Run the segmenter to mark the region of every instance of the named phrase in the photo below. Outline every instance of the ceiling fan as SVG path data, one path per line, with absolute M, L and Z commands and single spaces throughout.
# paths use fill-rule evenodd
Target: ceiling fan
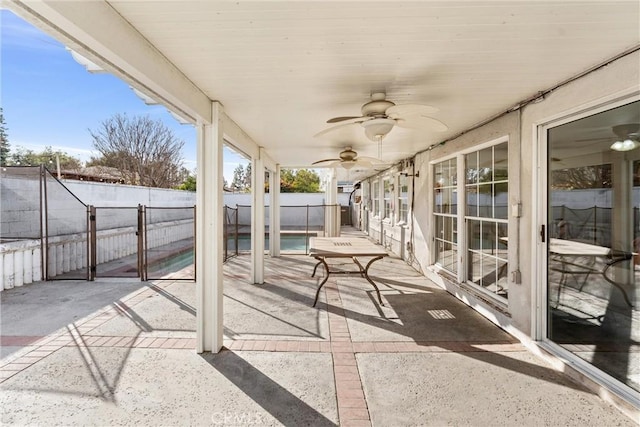
M 380 166 L 384 167 L 384 163 L 378 159 L 370 157 L 358 157 L 357 153 L 350 147 L 346 147 L 339 155 L 339 158 L 325 159 L 314 162 L 311 165 L 316 165 L 330 167 L 341 166 L 345 169 L 350 169 L 357 165 L 366 168 L 372 168 L 375 166 Z
M 442 132 L 448 129 L 445 124 L 429 116 L 439 110 L 432 106 L 417 104 L 410 104 L 398 105 L 386 99 L 386 94 L 382 92 L 375 92 L 371 94 L 371 100 L 361 107 L 361 116 L 334 117 L 326 122 L 330 124 L 339 123 L 316 134 L 314 137 L 318 137 L 342 127 L 354 124 L 360 124 L 365 130 L 365 135 L 373 141 L 380 142 L 396 125 L 401 127 L 422 129 L 430 131 Z
M 612 132 L 616 135 L 617 139 L 609 148 L 615 151 L 630 151 L 640 147 L 640 124 L 636 123 L 631 123 L 627 124 L 623 124 L 612 127 Z
M 615 135 L 615 138 L 609 136 L 592 138 L 588 138 L 575 140 L 575 142 L 584 144 L 585 142 L 587 147 L 604 143 L 610 143 L 613 141 L 609 148 L 614 151 L 629 151 L 640 147 L 640 123 L 628 123 L 626 124 L 615 125 L 611 128 L 611 132 Z

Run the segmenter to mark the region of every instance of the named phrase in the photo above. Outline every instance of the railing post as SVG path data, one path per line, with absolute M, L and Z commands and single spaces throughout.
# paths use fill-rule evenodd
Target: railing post
M 235 255 L 238 256 L 239 254 L 239 208 L 237 204 L 236 203 L 235 218 Z
M 45 201 L 44 177 L 43 170 L 43 165 L 40 165 L 39 177 L 40 207 L 40 237 L 41 249 L 40 253 L 41 261 L 41 280 L 46 280 L 47 274 L 46 268 L 47 256 L 46 258 L 47 244 L 45 238 L 44 224 L 46 212 Z
M 142 282 L 147 280 L 146 248 L 145 244 L 146 236 L 146 207 L 139 203 L 137 210 L 137 231 L 136 231 L 138 250 L 138 277 L 140 277 Z
M 226 262 L 228 258 L 228 225 L 229 227 L 228 214 L 227 215 L 228 210 L 226 204 L 222 209 L 223 209 L 223 262 Z
M 43 261 L 44 268 L 43 273 L 43 280 L 49 280 L 49 245 L 48 214 L 47 182 L 46 175 L 46 170 L 44 165 L 40 165 L 40 174 L 42 182 L 43 195 L 44 205 L 43 213 L 44 219 L 44 244 L 45 248 L 42 252 L 43 256 L 44 254 Z
M 96 210 L 95 206 L 90 205 L 89 208 L 90 230 L 90 234 L 88 239 L 89 243 L 89 267 L 90 281 L 96 280 L 95 279 L 97 271 L 97 238 L 96 215 Z
M 309 232 L 309 206 L 307 203 L 306 208 L 306 219 L 305 238 L 305 254 L 308 254 L 308 250 Z

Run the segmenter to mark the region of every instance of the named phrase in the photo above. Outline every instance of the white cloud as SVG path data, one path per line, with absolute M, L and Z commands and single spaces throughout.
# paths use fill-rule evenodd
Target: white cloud
M 4 47 L 14 47 L 23 49 L 54 50 L 58 51 L 65 48 L 62 44 L 33 26 L 19 18 L 10 11 L 6 10 L 1 10 L 2 18 L 2 43 Z

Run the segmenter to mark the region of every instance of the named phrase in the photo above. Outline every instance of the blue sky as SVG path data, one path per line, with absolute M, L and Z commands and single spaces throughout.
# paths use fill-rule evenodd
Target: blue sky
M 125 113 L 129 115 L 149 115 L 152 119 L 164 122 L 180 140 L 185 141 L 183 152 L 184 166 L 192 170 L 196 168 L 196 132 L 193 126 L 179 124 L 163 106 L 146 106 L 123 81 L 108 73 L 92 74 L 74 60 L 62 44 L 7 10 L 0 10 L 0 98 L 11 149 L 22 147 L 39 152 L 47 146 L 62 150 L 84 161 L 88 160 L 92 153 L 92 144 L 89 129 L 97 130 L 102 122 L 117 113 Z M 225 178 L 230 182 L 235 168 L 239 163 L 246 164 L 246 160 L 229 150 L 225 150 Z

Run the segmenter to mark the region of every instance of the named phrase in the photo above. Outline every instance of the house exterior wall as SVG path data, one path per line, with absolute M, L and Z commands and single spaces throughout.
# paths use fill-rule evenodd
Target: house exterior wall
M 504 308 L 471 294 L 468 298 L 476 308 L 504 328 L 528 337 L 535 337 L 533 321 L 535 303 L 534 299 L 537 288 L 544 285 L 537 272 L 539 260 L 533 254 L 537 254 L 538 232 L 541 220 L 537 211 L 540 199 L 544 194 L 538 182 L 538 144 L 536 136 L 537 126 L 554 118 L 610 100 L 638 89 L 640 54 L 635 52 L 551 92 L 542 100 L 506 114 L 447 143 L 416 155 L 414 161 L 419 177 L 414 178 L 414 193 L 412 218 L 413 238 L 402 245 L 396 242 L 403 233 L 409 234 L 407 227 L 387 225 L 386 232 L 394 242 L 387 245 L 390 250 L 408 260 L 440 285 L 458 293 L 460 285 L 454 280 L 436 272 L 434 268 L 432 219 L 434 186 L 432 164 L 484 143 L 508 136 L 509 156 L 509 208 L 520 203 L 522 215 L 518 218 L 509 214 L 509 241 L 518 243 L 509 245 L 509 279 L 510 283 L 508 303 Z M 384 244 L 385 223 L 376 215 L 366 208 L 365 202 L 362 214 L 368 216 L 368 235 Z M 512 274 L 515 270 L 520 272 L 520 283 L 514 283 Z M 372 179 L 379 179 L 394 172 L 389 170 Z M 411 245 L 412 251 L 407 250 L 407 242 Z M 591 203 L 592 198 L 584 201 L 587 205 Z
M 541 297 L 546 286 L 546 273 L 541 270 L 547 259 L 540 242 L 540 227 L 546 220 L 546 211 L 542 211 L 544 197 L 548 194 L 538 170 L 546 163 L 546 159 L 539 159 L 538 126 L 584 111 L 637 95 L 640 91 L 640 52 L 637 51 L 559 87 L 532 103 L 503 115 L 495 120 L 432 149 L 418 154 L 413 159 L 419 177 L 414 179 L 414 193 L 412 217 L 413 237 L 410 242 L 413 251 L 401 250 L 392 245 L 390 249 L 420 269 L 427 276 L 494 322 L 526 343 L 530 344 L 544 340 L 546 336 L 542 326 L 543 307 L 547 304 Z M 508 138 L 509 158 L 508 275 L 509 287 L 508 300 L 504 303 L 487 298 L 472 287 L 458 281 L 434 267 L 433 190 L 433 164 L 480 145 L 504 137 Z M 601 200 L 610 200 L 612 196 L 608 190 L 590 191 L 583 201 L 572 206 L 592 207 Z M 370 225 L 365 229 L 375 240 L 380 238 L 379 220 L 364 208 L 368 203 L 363 203 L 363 215 L 367 216 Z M 568 195 L 556 191 L 555 197 L 580 197 L 579 191 Z M 593 389 L 601 390 L 599 380 L 590 385 Z M 573 376 L 584 379 L 583 370 Z M 614 397 L 613 402 L 625 408 L 625 403 L 620 404 Z M 520 206 L 518 217 L 516 206 Z M 588 378 L 600 378 L 596 375 Z

